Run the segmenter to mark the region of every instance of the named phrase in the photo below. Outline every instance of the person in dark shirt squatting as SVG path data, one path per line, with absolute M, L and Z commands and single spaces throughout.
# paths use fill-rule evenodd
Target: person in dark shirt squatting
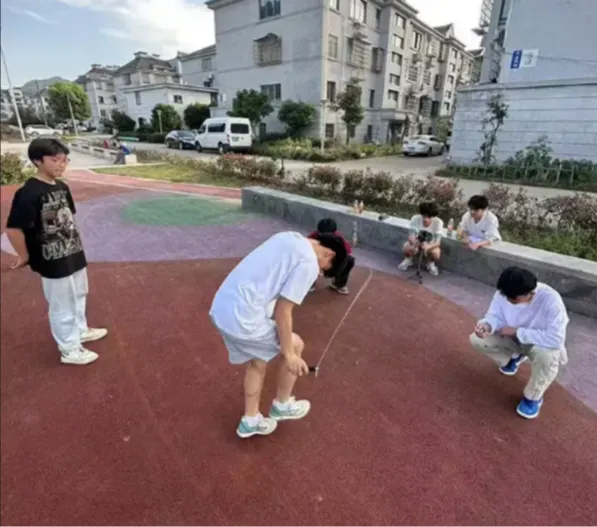
M 28 156 L 37 169 L 37 174 L 25 182 L 15 194 L 7 222 L 6 233 L 18 257 L 12 268 L 17 269 L 27 266 L 40 275 L 44 294 L 49 306 L 49 317 L 51 332 L 61 354 L 61 362 L 65 364 L 82 365 L 94 362 L 98 357 L 96 353 L 83 347 L 84 343 L 103 339 L 107 334 L 107 330 L 88 328 L 86 318 L 86 299 L 88 292 L 87 263 L 79 231 L 74 218 L 76 208 L 69 187 L 59 179 L 64 173 L 68 162 L 69 149 L 59 139 L 42 137 L 33 140 L 28 147 Z
M 337 229 L 337 225 L 334 219 L 330 218 L 325 218 L 320 221 L 317 226 L 317 230 L 309 234 L 308 238 L 315 239 L 321 234 L 333 234 L 341 239 L 347 252 L 347 257 L 344 266 L 330 284 L 329 287 L 341 294 L 350 294 L 347 285 L 350 273 L 355 264 L 355 259 L 352 253 L 352 248 L 350 245 Z M 310 291 L 311 292 L 315 290 L 315 285 L 314 283 Z

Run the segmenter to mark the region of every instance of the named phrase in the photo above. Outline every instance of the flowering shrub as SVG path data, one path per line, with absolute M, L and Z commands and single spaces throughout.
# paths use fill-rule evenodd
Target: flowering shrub
M 30 177 L 34 175 L 34 170 L 26 167 L 22 159 L 18 154 L 11 152 L 1 153 L 0 168 L 0 181 L 1 185 L 5 185 L 18 184 L 22 183 Z

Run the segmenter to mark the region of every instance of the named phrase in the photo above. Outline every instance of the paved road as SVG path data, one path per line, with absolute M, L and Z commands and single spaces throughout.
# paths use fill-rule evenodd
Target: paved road
M 385 171 L 395 177 L 408 176 L 423 178 L 435 174 L 436 170 L 442 166 L 444 156 L 426 157 L 415 157 L 389 156 L 385 157 L 345 161 L 330 163 L 330 165 L 345 171 L 357 169 L 362 170 L 368 168 L 374 171 Z M 163 145 L 159 145 L 143 143 L 135 143 L 134 148 L 142 150 L 157 150 L 181 156 L 205 160 L 213 160 L 219 154 L 198 153 L 192 150 L 182 150 L 168 149 Z M 575 194 L 572 191 L 539 187 L 525 187 L 530 197 L 544 198 Z M 483 181 L 461 180 L 459 185 L 462 189 L 465 197 L 482 193 L 490 183 Z M 291 177 L 296 177 L 307 171 L 314 163 L 302 161 L 285 161 L 285 167 L 290 173 Z M 518 185 L 508 185 L 516 191 L 521 187 Z
M 87 168 L 91 168 L 109 165 L 109 162 L 105 159 L 98 158 L 77 152 L 72 151 L 69 155 L 70 160 L 69 169 Z M 14 143 L 2 142 L 0 146 L 2 153 L 7 152 L 14 152 L 19 154 L 23 159 L 27 159 L 27 153 L 28 143 Z

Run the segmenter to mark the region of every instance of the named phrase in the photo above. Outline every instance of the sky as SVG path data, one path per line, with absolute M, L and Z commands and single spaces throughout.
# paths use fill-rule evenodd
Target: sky
M 167 59 L 174 57 L 177 51 L 189 52 L 214 43 L 213 13 L 204 5 L 204 0 L 1 0 L 2 44 L 12 84 L 19 86 L 30 80 L 59 76 L 72 80 L 89 70 L 91 64 L 122 65 L 131 60 L 134 52 L 141 50 L 158 54 Z M 454 22 L 457 36 L 469 47 L 478 47 L 479 39 L 471 31 L 478 21 L 481 0 L 408 0 L 419 12 L 420 19 L 433 26 Z M 2 88 L 8 87 L 5 72 L 1 70 Z

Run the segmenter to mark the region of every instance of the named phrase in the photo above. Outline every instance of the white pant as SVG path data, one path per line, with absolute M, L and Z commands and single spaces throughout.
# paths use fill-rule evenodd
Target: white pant
M 500 366 L 505 366 L 514 355 L 520 354 L 524 355 L 529 359 L 531 366 L 531 376 L 524 390 L 524 396 L 531 400 L 539 400 L 557 376 L 562 355 L 562 350 L 541 348 L 537 346 L 520 344 L 512 338 L 495 335 L 488 335 L 485 339 L 480 338 L 473 333 L 470 337 L 471 344 L 474 348 L 490 357 Z
M 81 334 L 87 330 L 86 311 L 86 299 L 88 292 L 88 281 L 86 267 L 68 277 L 57 279 L 42 278 L 42 283 L 44 294 L 49 306 L 49 317 L 51 332 L 61 352 L 66 353 L 77 350 L 81 347 Z

